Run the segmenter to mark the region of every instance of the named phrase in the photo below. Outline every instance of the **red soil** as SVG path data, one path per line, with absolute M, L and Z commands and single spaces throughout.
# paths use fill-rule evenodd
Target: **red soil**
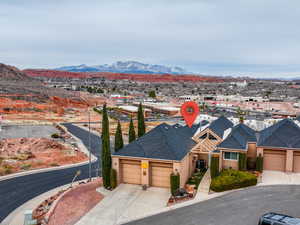
M 147 82 L 225 82 L 224 78 L 208 76 L 188 75 L 180 75 L 164 74 L 160 75 L 156 74 L 132 74 L 122 73 L 100 72 L 71 72 L 51 70 L 39 70 L 30 69 L 22 71 L 29 76 L 34 77 L 69 78 L 81 78 L 100 77 L 104 77 L 111 80 L 119 79 L 123 79 L 136 81 Z M 229 79 L 225 80 L 229 81 Z
M 102 200 L 104 196 L 103 196 L 95 190 L 102 185 L 102 181 L 103 180 L 99 179 L 86 184 L 82 184 L 67 192 L 58 202 L 49 219 L 48 225 L 72 225 L 76 223 L 83 216 Z

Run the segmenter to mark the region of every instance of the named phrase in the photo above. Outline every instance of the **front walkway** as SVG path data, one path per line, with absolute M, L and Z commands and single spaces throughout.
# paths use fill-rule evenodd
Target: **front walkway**
M 98 204 L 79 221 L 75 225 L 113 225 L 136 219 L 150 214 L 156 212 L 165 208 L 170 194 L 170 190 L 166 188 L 159 188 L 151 187 L 146 190 L 148 191 L 143 191 L 140 185 L 120 184 L 115 190 L 111 192 L 100 189 L 100 192 L 107 196 Z
M 262 175 L 262 182 L 259 184 L 257 185 L 278 185 L 283 184 L 281 185 L 294 184 L 299 185 L 300 183 L 300 173 L 288 173 L 277 171 L 264 171 Z

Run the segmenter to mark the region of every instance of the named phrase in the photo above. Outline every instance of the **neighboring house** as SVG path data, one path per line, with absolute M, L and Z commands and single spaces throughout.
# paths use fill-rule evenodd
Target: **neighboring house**
M 117 170 L 118 178 L 118 183 L 122 183 L 143 184 L 149 186 L 166 187 L 170 187 L 170 174 L 177 171 L 180 175 L 180 186 L 183 187 L 187 180 L 192 174 L 195 169 L 197 159 L 205 160 L 207 166 L 211 157 L 219 157 L 219 165 L 220 169 L 231 168 L 238 169 L 239 152 L 247 155 L 248 166 L 254 168 L 257 156 L 260 155 L 264 157 L 264 170 L 271 170 L 293 172 L 300 172 L 300 127 L 293 121 L 289 119 L 284 119 L 269 127 L 259 132 L 254 130 L 242 123 L 235 126 L 231 121 L 222 116 L 211 123 L 205 122 L 195 125 L 190 128 L 186 126 L 162 124 L 153 129 L 143 136 L 112 155 L 112 167 Z

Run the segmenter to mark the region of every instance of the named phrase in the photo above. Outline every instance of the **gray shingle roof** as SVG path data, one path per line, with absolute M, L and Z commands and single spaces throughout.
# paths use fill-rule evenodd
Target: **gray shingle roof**
M 226 117 L 222 116 L 212 122 L 208 127 L 210 129 L 221 138 L 223 138 L 224 131 L 228 129 L 228 128 L 232 128 L 234 124 L 229 120 Z
M 220 143 L 217 147 L 222 148 L 236 149 L 240 149 L 247 150 L 247 143 L 251 142 L 255 142 L 257 141 L 256 137 L 256 133 L 254 130 L 242 123 L 241 123 L 233 127 L 231 132 L 227 137 L 227 138 Z
M 300 114 L 299 116 L 294 119 L 300 122 Z
M 200 125 L 194 125 L 190 128 L 186 126 L 181 126 L 177 124 L 172 126 L 165 123 L 163 123 L 153 129 L 147 133 L 143 136 L 132 142 L 121 149 L 117 152 L 113 153 L 113 155 L 126 156 L 148 158 L 162 159 L 169 160 L 182 160 L 189 150 L 197 144 L 191 139 L 193 135 L 196 131 Z
M 259 134 L 258 146 L 268 146 L 286 148 L 300 148 L 300 127 L 293 122 L 292 120 L 288 119 L 283 119 L 275 124 L 261 131 Z

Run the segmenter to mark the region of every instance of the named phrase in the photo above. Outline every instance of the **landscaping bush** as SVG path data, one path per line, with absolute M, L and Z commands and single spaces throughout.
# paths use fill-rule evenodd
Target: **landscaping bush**
M 256 170 L 260 172 L 264 171 L 263 170 L 263 158 L 261 154 L 259 154 L 259 155 L 256 159 Z
M 244 171 L 248 170 L 247 169 L 247 158 L 245 153 L 239 153 L 239 158 L 238 162 L 239 170 Z
M 257 183 L 257 178 L 255 175 L 248 172 L 240 171 L 229 169 L 227 170 L 223 170 L 218 177 L 216 177 L 212 180 L 211 187 L 210 187 L 212 191 L 219 192 L 246 187 L 254 185 L 258 184 Z
M 172 173 L 170 176 L 170 182 L 171 192 L 172 196 L 175 196 L 176 191 L 179 189 L 180 185 L 180 177 L 179 173 L 175 174 L 176 173 Z
M 51 137 L 56 139 L 61 137 L 60 136 L 60 135 L 56 133 L 53 133 L 51 136 Z
M 210 165 L 211 173 L 211 177 L 213 178 L 218 176 L 219 174 L 219 157 L 212 157 L 211 160 L 211 167 Z
M 111 187 L 113 189 L 115 189 L 117 186 L 117 171 L 115 169 L 111 169 L 110 177 Z
M 188 180 L 187 183 L 188 184 L 197 186 L 195 188 L 197 189 L 206 171 L 206 169 L 203 169 L 202 171 L 194 173 Z

